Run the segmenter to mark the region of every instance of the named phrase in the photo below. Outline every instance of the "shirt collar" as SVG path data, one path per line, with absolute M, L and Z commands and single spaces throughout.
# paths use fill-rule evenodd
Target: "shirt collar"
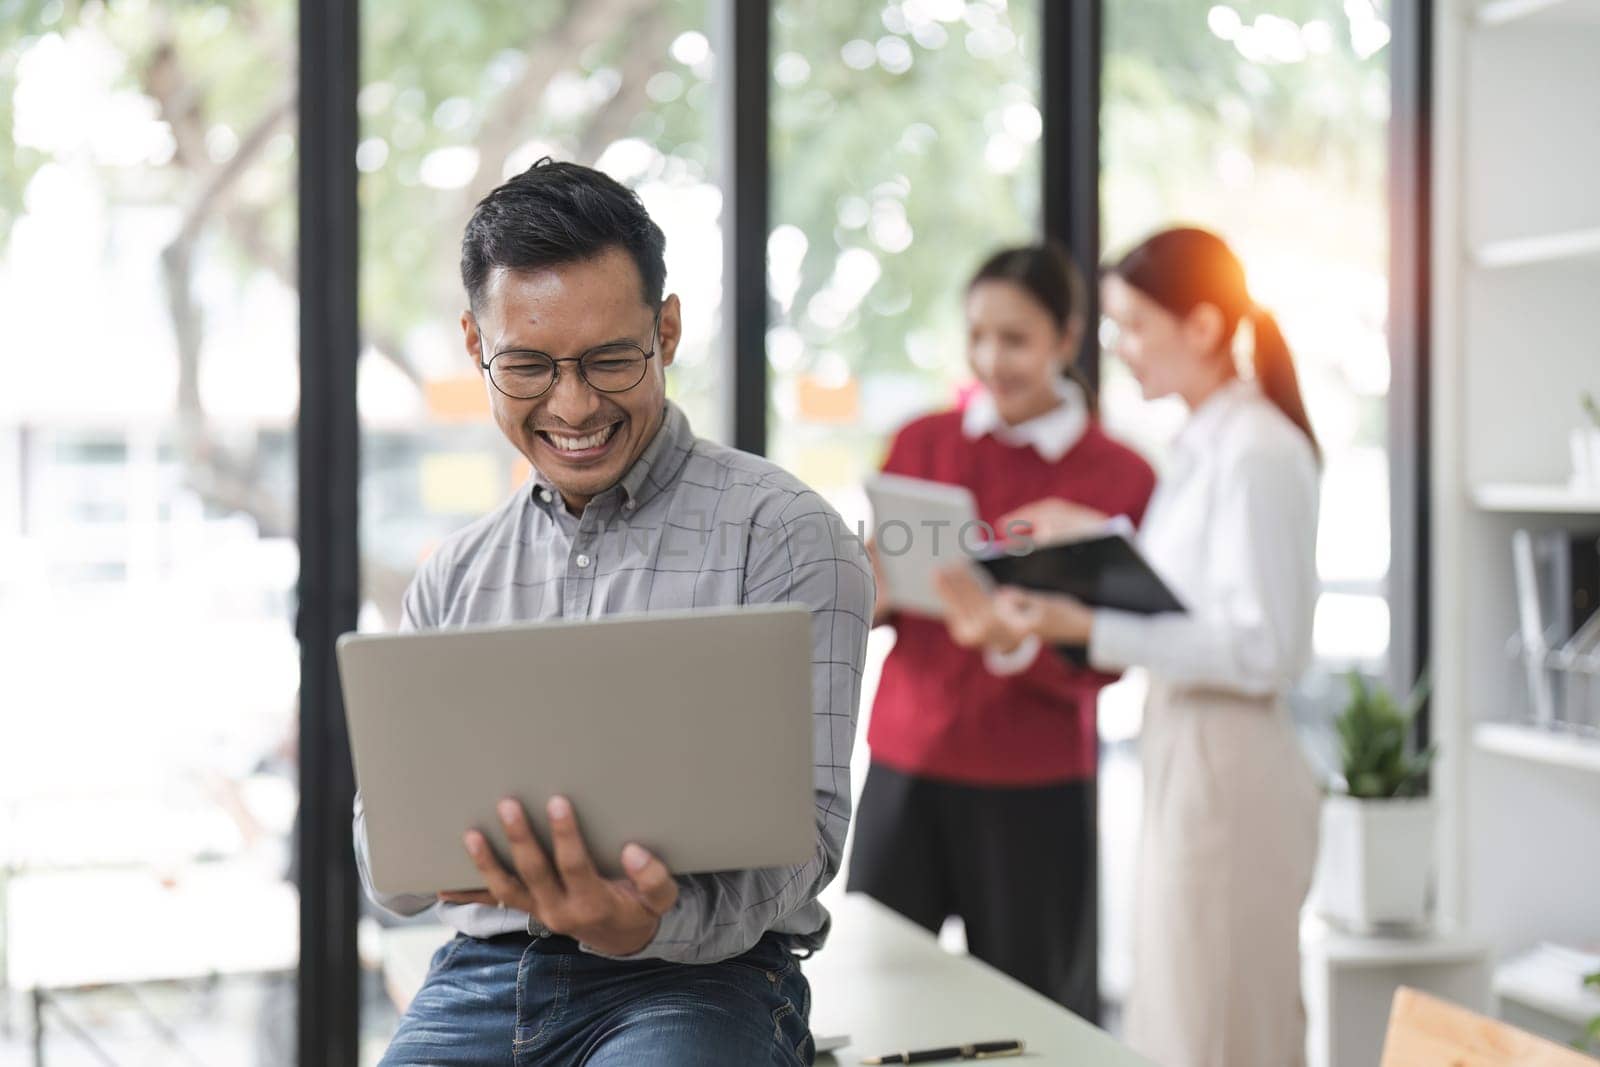
M 1002 443 L 1016 447 L 1031 447 L 1047 462 L 1056 463 L 1076 445 L 1088 428 L 1089 416 L 1087 398 L 1080 384 L 1068 378 L 1059 378 L 1055 389 L 1062 402 L 1048 411 L 1014 426 L 1006 424 L 1001 418 L 992 396 L 986 391 L 979 392 L 967 405 L 962 416 L 962 434 L 969 440 L 975 441 L 989 434 Z
M 695 443 L 695 438 L 687 417 L 677 405 L 665 400 L 662 422 L 646 449 L 624 473 L 617 484 L 597 494 L 597 498 L 620 490 L 629 509 L 641 506 L 663 489 L 667 488 L 682 469 Z M 552 506 L 565 506 L 556 487 L 542 472 L 534 467 L 531 478 L 531 495 L 534 500 Z M 543 501 L 544 490 L 553 498 L 548 502 Z

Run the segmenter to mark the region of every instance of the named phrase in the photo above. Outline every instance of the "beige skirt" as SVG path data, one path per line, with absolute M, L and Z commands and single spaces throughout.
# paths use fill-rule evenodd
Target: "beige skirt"
M 1300 991 L 1298 917 L 1310 885 L 1317 840 L 1319 790 L 1297 742 L 1286 710 L 1279 702 L 1221 693 L 1172 689 L 1153 683 L 1145 715 L 1140 748 L 1144 785 L 1133 934 L 1134 974 L 1125 1017 L 1125 1041 L 1161 1067 L 1299 1067 L 1305 1060 L 1305 1017 Z

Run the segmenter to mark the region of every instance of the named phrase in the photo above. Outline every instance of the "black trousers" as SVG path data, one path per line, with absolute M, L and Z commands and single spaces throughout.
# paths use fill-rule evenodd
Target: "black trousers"
M 911 776 L 874 762 L 870 766 L 857 811 L 847 890 L 864 892 L 935 933 L 949 915 L 962 917 L 970 952 L 1091 1022 L 1099 1020 L 1096 808 L 1094 780 L 1015 788 L 964 785 Z

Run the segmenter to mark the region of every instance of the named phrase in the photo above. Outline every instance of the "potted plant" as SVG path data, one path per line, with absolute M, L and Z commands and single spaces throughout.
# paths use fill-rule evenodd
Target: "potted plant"
M 1600 1016 L 1596 1016 L 1589 1021 L 1583 1035 L 1574 1041 L 1574 1046 L 1581 1051 L 1592 1054 L 1600 1053 Z M 1600 990 L 1600 971 L 1584 976 L 1584 987 Z
M 1600 405 L 1592 393 L 1585 391 L 1580 395 L 1580 403 L 1585 416 L 1583 423 L 1571 431 L 1571 449 L 1573 470 L 1571 481 L 1573 488 L 1582 491 L 1600 490 Z
M 1384 687 L 1371 685 L 1354 670 L 1349 675 L 1350 699 L 1336 721 L 1342 775 L 1332 785 L 1322 808 L 1318 903 L 1320 913 L 1335 925 L 1367 933 L 1384 928 L 1419 928 L 1427 923 L 1434 844 L 1435 812 L 1427 793 L 1427 775 L 1435 750 L 1416 751 L 1412 741 L 1414 719 L 1426 695 L 1426 681 L 1421 679 L 1403 708 Z

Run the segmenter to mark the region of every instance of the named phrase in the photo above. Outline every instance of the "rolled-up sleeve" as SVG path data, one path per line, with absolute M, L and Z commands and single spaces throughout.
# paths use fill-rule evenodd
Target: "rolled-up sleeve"
M 802 865 L 679 877 L 680 897 L 663 919 L 655 937 L 637 956 L 691 963 L 713 962 L 746 952 L 767 932 L 809 906 L 839 870 L 851 811 L 850 762 L 875 590 L 871 569 L 860 540 L 814 491 L 773 490 L 774 496 L 758 507 L 750 528 L 743 602 L 750 604 L 804 604 L 811 613 L 814 790 L 816 839 L 813 855 Z

